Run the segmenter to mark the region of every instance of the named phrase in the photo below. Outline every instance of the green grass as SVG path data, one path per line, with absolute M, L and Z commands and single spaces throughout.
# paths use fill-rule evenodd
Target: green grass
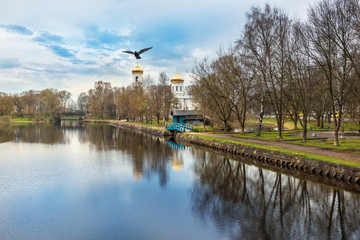
M 308 129 L 311 128 L 315 131 L 324 131 L 328 130 L 326 126 L 330 126 L 330 129 L 334 130 L 334 125 L 333 120 L 330 124 L 326 121 L 324 121 L 324 127 L 326 128 L 320 128 L 316 127 L 317 123 L 317 121 L 313 119 L 307 122 L 309 123 L 307 125 Z M 344 124 L 344 130 L 347 131 L 355 131 L 359 129 L 359 125 L 358 121 L 346 121 Z M 263 119 L 263 126 L 266 127 L 277 127 L 276 119 L 267 117 Z M 284 122 L 284 126 L 285 130 L 293 130 L 294 128 L 294 124 L 292 120 L 288 118 L 286 118 Z M 257 118 L 247 119 L 246 124 L 249 125 L 254 126 L 258 124 L 258 120 Z M 299 130 L 303 129 L 301 125 L 299 120 L 297 125 Z
M 78 115 L 75 115 L 71 116 L 63 116 L 62 119 L 78 119 L 82 116 Z
M 339 144 L 338 146 L 334 146 L 334 141 L 332 140 L 321 141 L 301 142 L 294 142 L 297 144 L 305 146 L 311 146 L 318 147 L 335 150 L 360 150 L 360 138 L 349 138 L 347 139 L 339 139 Z
M 90 118 L 88 119 L 90 120 L 101 120 L 101 117 L 99 116 L 94 116 Z
M 188 134 L 184 135 L 189 135 L 194 137 L 212 140 L 239 145 L 247 146 L 262 149 L 288 154 L 294 155 L 297 156 L 301 156 L 310 158 L 323 161 L 352 166 L 360 167 L 360 163 L 355 163 L 349 160 L 346 160 L 329 157 L 320 155 L 312 154 L 299 151 L 291 150 L 279 147 L 271 146 L 266 146 L 258 144 L 249 143 L 240 141 L 224 139 L 215 137 L 204 136 Z
M 278 132 L 270 131 L 272 132 L 262 132 L 260 136 L 256 136 L 256 134 L 254 133 L 245 133 L 244 135 L 238 134 L 232 134 L 232 136 L 240 138 L 255 139 L 271 141 L 302 141 L 302 131 L 300 130 L 294 130 L 292 131 L 283 131 L 282 137 L 284 137 L 282 139 L 278 139 Z M 308 135 L 307 139 L 320 139 L 317 137 L 309 137 Z M 297 133 L 300 135 L 298 136 L 291 136 L 292 133 Z
M 194 132 L 209 132 L 219 131 L 221 128 L 218 126 L 210 126 L 206 125 L 205 127 L 205 131 L 203 130 L 203 126 L 202 125 L 200 126 L 194 126 L 193 128 Z
M 274 128 L 278 127 L 277 126 L 276 118 L 272 118 L 266 117 L 268 118 L 264 118 L 262 124 L 263 127 Z M 292 130 L 294 129 L 294 125 L 291 119 L 285 119 L 284 122 L 284 128 L 287 130 Z M 256 126 L 257 126 L 258 122 L 258 118 L 254 118 L 252 119 L 248 119 L 246 122 L 247 125 Z M 301 127 L 300 124 L 301 123 L 298 123 L 298 127 Z
M 345 131 L 355 131 L 359 130 L 359 124 L 356 120 L 355 122 L 353 121 L 349 121 L 344 123 L 344 127 Z
M 133 123 L 147 126 L 151 126 L 160 128 L 164 128 L 166 127 L 162 124 L 163 122 L 164 121 L 160 121 L 158 125 L 157 121 L 141 122 L 137 122 L 129 121 L 129 123 Z M 170 122 L 172 121 L 168 121 L 164 123 L 169 124 L 172 123 Z
M 15 118 L 11 119 L 12 124 L 13 123 L 22 122 L 33 122 L 34 120 L 35 119 L 25 118 L 18 117 L 20 118 Z

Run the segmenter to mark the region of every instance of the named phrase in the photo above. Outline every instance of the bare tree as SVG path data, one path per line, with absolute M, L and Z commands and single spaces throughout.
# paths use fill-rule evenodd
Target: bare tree
M 60 96 L 61 103 L 63 110 L 63 112 L 65 112 L 68 106 L 67 105 L 68 101 L 69 102 L 71 98 L 71 93 L 65 90 L 63 90 L 59 92 L 59 96 Z
M 351 87 L 353 83 L 353 78 L 351 74 L 353 70 L 353 65 L 350 60 L 348 55 L 345 50 L 350 43 L 350 33 L 346 29 L 344 20 L 339 17 L 337 6 L 339 2 L 335 0 L 335 1 L 324 0 L 309 9 L 309 27 L 307 32 L 307 36 L 311 44 L 311 48 L 310 55 L 313 60 L 322 70 L 326 78 L 327 86 L 334 122 L 334 145 L 339 145 L 339 130 L 343 120 L 344 106 L 346 102 L 346 98 L 350 92 Z M 335 32 L 342 32 L 341 37 L 342 41 L 337 42 L 337 38 Z
M 170 112 L 175 100 L 175 98 L 171 90 L 171 88 L 169 84 L 169 79 L 165 72 L 161 72 L 159 76 L 159 88 L 161 100 L 162 103 L 161 110 L 163 118 L 163 124 L 165 124 L 165 121 L 169 119 Z
M 224 125 L 224 130 L 228 131 L 229 127 L 228 123 L 232 114 L 233 108 L 233 103 L 229 99 L 233 98 L 226 95 L 233 95 L 233 90 L 230 85 L 227 84 L 228 80 L 224 79 L 230 76 L 224 76 L 224 74 L 219 71 L 220 59 L 216 60 L 211 63 L 210 64 L 206 58 L 200 63 L 196 64 L 192 72 L 193 86 L 199 90 L 197 91 L 193 91 L 192 94 L 199 94 L 198 96 L 194 95 L 195 98 L 200 99 L 206 99 L 206 103 L 208 107 L 217 117 Z
M 13 110 L 14 105 L 13 100 L 13 98 L 5 93 L 0 93 L 0 116 L 9 115 L 10 115 Z
M 289 63 L 287 66 L 287 76 L 285 86 L 286 90 L 284 93 L 293 110 L 293 114 L 297 115 L 302 112 L 302 118 L 298 118 L 303 130 L 303 141 L 307 141 L 307 134 L 308 118 L 313 108 L 316 96 L 315 93 L 316 93 L 315 89 L 320 88 L 319 82 L 317 82 L 315 67 L 311 65 L 309 53 L 310 50 L 308 41 L 305 34 L 306 26 L 298 22 L 293 25 L 291 33 L 291 40 L 289 43 Z
M 22 114 L 25 107 L 24 97 L 19 94 L 14 94 L 13 96 L 14 106 L 15 104 L 17 114 L 20 115 Z
M 85 113 L 87 113 L 89 110 L 89 96 L 85 93 L 87 92 L 82 92 L 78 97 L 77 102 L 78 108 Z
M 254 73 L 248 64 L 246 56 L 243 54 L 242 49 L 238 47 L 235 51 L 231 46 L 226 54 L 221 50 L 219 53 L 220 56 L 218 60 L 215 65 L 217 71 L 221 74 L 220 77 L 224 79 L 226 83 L 230 88 L 224 88 L 231 90 L 231 93 L 227 92 L 223 92 L 224 96 L 223 97 L 228 99 L 233 105 L 233 111 L 239 123 L 240 127 L 240 133 L 243 134 L 245 133 L 245 125 L 247 108 L 252 99 L 250 97 L 251 90 L 253 92 L 255 74 Z
M 128 120 L 129 120 L 130 114 L 130 103 L 131 91 L 131 87 L 125 88 L 126 87 L 123 87 L 115 89 L 115 103 L 117 110 L 119 118 L 125 118 Z
M 260 84 L 260 88 L 268 97 L 275 114 L 278 130 L 278 138 L 282 138 L 282 130 L 284 111 L 283 106 L 284 102 L 283 95 L 287 61 L 288 61 L 288 56 L 287 47 L 289 39 L 289 33 L 291 22 L 285 13 L 276 8 L 272 8 L 267 3 L 263 12 L 260 8 L 252 8 L 250 13 L 247 14 L 247 21 L 242 38 L 237 41 L 238 44 L 249 50 L 255 69 L 259 76 Z M 259 124 L 261 129 L 263 113 L 261 110 Z M 261 101 L 262 104 L 261 109 L 263 109 L 264 95 Z
M 59 116 L 61 112 L 61 100 L 60 95 L 58 91 L 54 89 L 45 89 L 40 92 L 40 100 L 42 107 L 42 111 L 45 113 L 50 115 L 54 118 Z
M 90 89 L 89 92 L 89 106 L 91 113 L 100 116 L 101 119 L 104 119 L 106 113 L 109 116 L 114 115 L 114 94 L 113 89 L 110 83 L 108 82 L 99 81 L 95 83 L 94 89 Z

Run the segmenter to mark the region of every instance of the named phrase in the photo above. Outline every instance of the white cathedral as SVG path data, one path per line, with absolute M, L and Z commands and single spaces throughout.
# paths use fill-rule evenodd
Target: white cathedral
M 177 100 L 177 104 L 174 106 L 174 110 L 196 110 L 196 106 L 191 97 L 187 95 L 185 90 L 184 83 L 184 78 L 180 77 L 179 73 L 177 72 L 175 76 L 171 79 L 171 85 L 170 83 L 171 90 L 174 94 L 174 95 Z M 143 69 L 139 67 L 138 63 L 136 67 L 132 69 L 132 83 L 143 82 Z

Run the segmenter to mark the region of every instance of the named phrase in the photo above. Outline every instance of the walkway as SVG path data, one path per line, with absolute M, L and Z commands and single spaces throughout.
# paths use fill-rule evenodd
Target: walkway
M 255 139 L 250 139 L 235 137 L 228 134 L 205 133 L 190 133 L 192 134 L 226 139 L 251 143 L 262 145 L 280 147 L 286 149 L 299 151 L 313 154 L 336 158 L 349 160 L 356 163 L 360 163 L 360 155 L 358 154 L 344 151 L 344 152 L 337 151 L 327 150 L 323 148 L 315 147 L 311 147 L 293 144 L 286 142 L 279 141 L 279 142 L 270 141 Z

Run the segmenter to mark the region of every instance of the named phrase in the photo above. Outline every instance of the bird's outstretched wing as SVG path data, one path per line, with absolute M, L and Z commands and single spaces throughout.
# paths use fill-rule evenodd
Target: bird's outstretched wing
M 146 48 L 139 51 L 138 54 L 140 54 L 146 51 L 151 49 L 153 47 L 148 47 L 150 48 Z
M 134 52 L 130 51 L 123 51 L 121 52 L 132 54 L 134 54 Z

